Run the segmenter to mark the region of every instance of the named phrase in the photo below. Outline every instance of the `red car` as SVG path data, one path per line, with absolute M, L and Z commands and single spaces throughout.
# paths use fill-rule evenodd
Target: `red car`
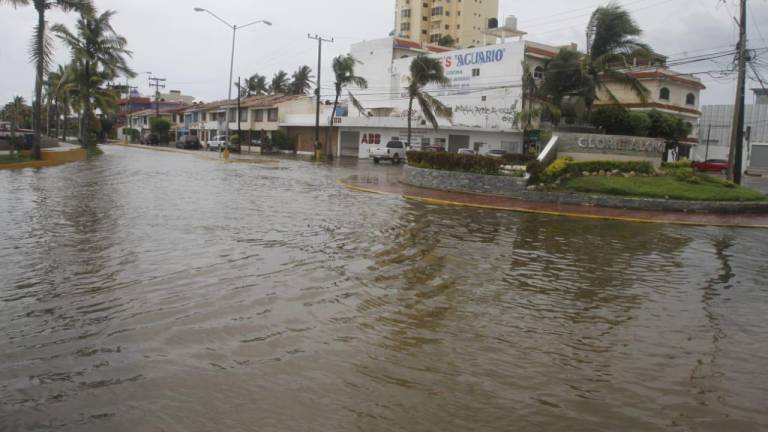
M 709 172 L 719 172 L 723 174 L 727 174 L 729 164 L 727 160 L 713 159 L 708 159 L 710 160 L 693 162 L 692 166 L 695 170 Z

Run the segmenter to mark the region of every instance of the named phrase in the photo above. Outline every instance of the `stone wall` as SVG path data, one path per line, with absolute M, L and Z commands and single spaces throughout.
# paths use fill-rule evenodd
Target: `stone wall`
M 752 202 L 720 201 L 716 202 L 698 201 L 671 200 L 648 198 L 639 198 L 605 195 L 595 195 L 571 192 L 549 192 L 527 191 L 520 198 L 530 201 L 559 204 L 592 206 L 599 207 L 634 210 L 670 211 L 674 212 L 707 213 L 721 214 L 768 213 L 768 202 Z
M 526 179 L 518 177 L 486 175 L 462 172 L 418 168 L 406 165 L 403 171 L 402 182 L 414 186 L 449 191 L 495 195 L 507 197 L 520 198 L 524 194 L 526 186 Z

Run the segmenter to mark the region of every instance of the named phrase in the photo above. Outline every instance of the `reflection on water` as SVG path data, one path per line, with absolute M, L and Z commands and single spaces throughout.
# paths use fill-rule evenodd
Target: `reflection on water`
M 0 271 L 0 430 L 362 430 L 366 431 L 447 430 L 758 430 L 768 428 L 764 405 L 768 395 L 768 307 L 765 276 L 768 232 L 600 222 L 481 210 L 437 207 L 390 197 L 349 192 L 335 184 L 336 177 L 371 168 L 350 164 L 334 167 L 282 160 L 280 168 L 223 164 L 176 155 L 110 147 L 100 160 L 43 170 L 0 173 Z

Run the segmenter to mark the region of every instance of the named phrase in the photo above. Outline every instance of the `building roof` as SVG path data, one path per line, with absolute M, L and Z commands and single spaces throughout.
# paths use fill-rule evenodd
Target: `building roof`
M 700 90 L 706 89 L 706 87 L 699 79 L 692 75 L 682 74 L 678 73 L 666 68 L 660 67 L 649 68 L 629 71 L 627 74 L 639 80 L 668 80 Z
M 397 37 L 393 37 L 393 43 L 395 48 L 400 48 L 418 50 L 435 52 L 436 53 L 450 51 L 455 49 L 453 48 L 445 47 L 433 45 L 422 45 L 421 43 L 408 39 L 401 38 Z
M 123 98 L 118 101 L 118 105 L 137 104 L 147 104 L 151 103 L 151 99 L 148 97 L 132 97 L 130 98 Z

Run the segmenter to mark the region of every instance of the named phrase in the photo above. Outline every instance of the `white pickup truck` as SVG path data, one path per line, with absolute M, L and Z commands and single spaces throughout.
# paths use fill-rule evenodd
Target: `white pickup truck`
M 227 142 L 227 137 L 224 135 L 218 135 L 220 136 L 215 136 L 210 140 L 207 143 L 208 150 L 213 151 L 219 151 L 226 146 Z
M 406 147 L 402 141 L 390 141 L 385 146 L 381 146 L 370 149 L 369 153 L 369 157 L 376 164 L 383 160 L 389 160 L 394 164 L 398 164 L 406 159 Z

